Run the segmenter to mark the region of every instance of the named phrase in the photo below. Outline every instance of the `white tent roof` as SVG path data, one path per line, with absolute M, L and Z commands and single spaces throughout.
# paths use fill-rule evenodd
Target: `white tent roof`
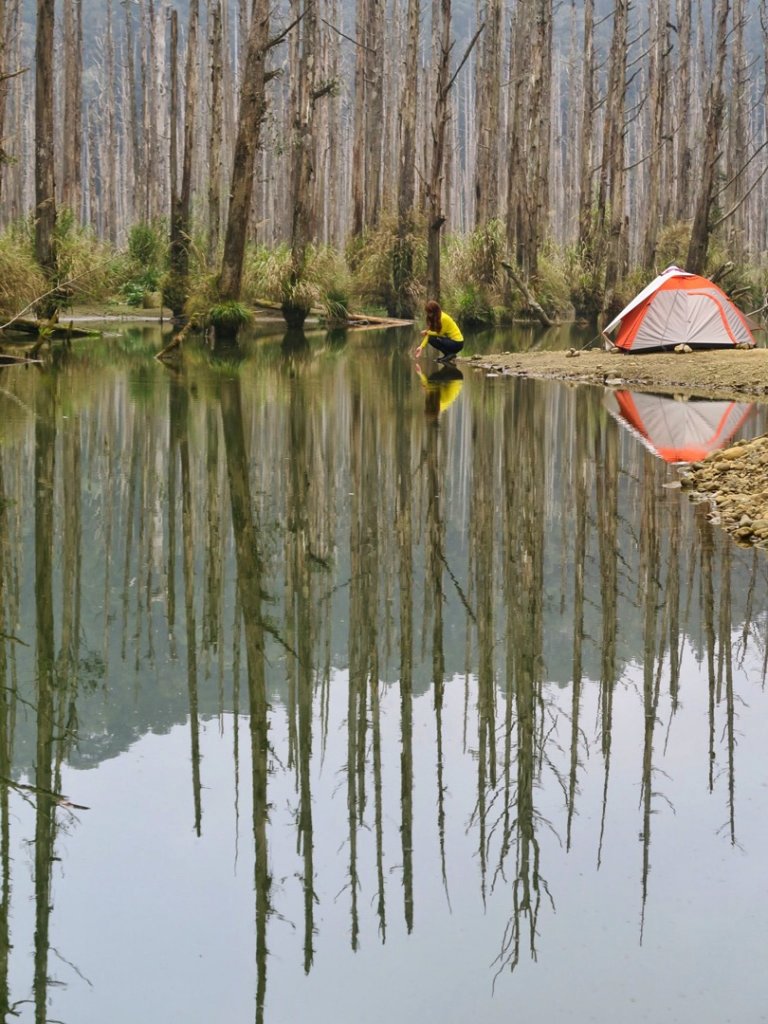
M 611 323 L 604 328 L 602 333 L 606 335 L 617 327 L 626 315 L 642 303 L 668 280 L 675 277 L 695 276 L 672 264 L 667 268 L 640 292 L 618 315 Z

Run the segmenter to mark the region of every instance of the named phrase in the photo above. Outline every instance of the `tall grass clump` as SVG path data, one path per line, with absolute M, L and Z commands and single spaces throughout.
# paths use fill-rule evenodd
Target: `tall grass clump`
M 573 308 L 568 279 L 568 264 L 566 254 L 560 249 L 546 247 L 539 256 L 537 277 L 534 288 L 536 299 L 552 319 L 570 319 L 573 314 Z
M 383 218 L 379 228 L 354 241 L 348 250 L 347 257 L 352 270 L 354 292 L 361 305 L 372 310 L 384 309 L 389 316 L 398 316 L 403 305 L 417 308 L 425 299 L 423 284 L 426 273 L 426 225 L 420 220 L 414 227 L 413 231 L 401 239 L 398 235 L 396 217 Z M 404 295 L 398 295 L 396 283 L 399 279 Z M 410 266 L 397 265 L 405 256 Z
M 57 263 L 57 278 L 75 302 L 101 301 L 111 296 L 118 287 L 124 273 L 124 262 L 110 243 L 97 239 L 91 228 L 78 225 L 71 211 L 65 208 L 59 211 L 55 231 L 55 244 Z
M 308 246 L 302 274 L 297 281 L 293 281 L 290 246 L 282 245 L 272 249 L 258 247 L 249 253 L 246 262 L 243 286 L 243 300 L 255 303 L 266 301 L 310 309 L 319 308 L 329 321 L 345 320 L 349 309 L 351 288 L 348 269 L 342 255 L 328 246 Z
M 443 248 L 441 276 L 442 305 L 452 313 L 465 326 L 492 324 L 496 322 L 498 309 L 504 305 L 505 273 L 502 266 L 505 250 L 503 227 L 500 221 L 494 220 L 478 228 L 468 236 L 452 236 L 447 239 Z
M 35 260 L 30 237 L 26 231 L 18 229 L 10 229 L 0 236 L 0 315 L 5 320 L 18 314 L 40 296 L 49 289 L 46 279 Z

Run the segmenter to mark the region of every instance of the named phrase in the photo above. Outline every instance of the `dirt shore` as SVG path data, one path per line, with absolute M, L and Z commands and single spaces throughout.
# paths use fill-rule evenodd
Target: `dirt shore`
M 628 355 L 588 349 L 576 355 L 560 352 L 505 353 L 470 357 L 461 361 L 462 366 L 475 368 L 482 372 L 547 379 L 557 379 L 640 391 L 745 400 L 768 401 L 768 347 L 748 350 L 724 350 L 696 352 L 682 354 L 672 353 Z
M 490 356 L 476 356 L 462 361 L 464 368 L 473 368 L 487 376 L 519 376 L 587 383 L 617 389 L 760 402 L 768 402 L 768 349 L 653 354 L 630 356 L 596 350 L 573 355 L 562 352 L 507 353 Z M 709 518 L 724 529 L 741 545 L 768 548 L 768 436 L 763 436 L 714 453 L 703 461 L 679 466 L 681 484 L 694 501 L 708 501 L 711 510 Z

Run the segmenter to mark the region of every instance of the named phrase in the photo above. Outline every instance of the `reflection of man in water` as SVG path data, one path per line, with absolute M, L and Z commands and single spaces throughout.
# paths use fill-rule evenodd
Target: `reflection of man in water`
M 456 400 L 463 386 L 463 375 L 457 367 L 452 365 L 447 365 L 427 376 L 417 366 L 416 370 L 425 393 L 425 415 L 436 418 Z

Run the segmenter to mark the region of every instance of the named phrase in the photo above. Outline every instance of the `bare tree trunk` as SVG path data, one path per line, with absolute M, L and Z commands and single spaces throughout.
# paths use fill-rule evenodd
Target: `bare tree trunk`
M 365 43 L 369 13 L 369 0 L 357 0 L 356 31 L 357 42 L 355 62 L 352 164 L 352 218 L 351 233 L 354 238 L 362 234 L 366 221 L 365 199 L 366 151 L 365 143 L 366 133 L 366 114 L 367 92 L 366 70 L 367 60 Z M 411 73 L 416 82 L 415 63 L 411 67 Z
M 366 161 L 365 165 L 366 227 L 374 229 L 378 226 L 381 212 L 383 116 L 384 62 L 385 53 L 384 36 L 384 16 L 386 0 L 369 0 L 370 7 L 368 20 L 367 35 L 370 56 L 366 79 Z
M 82 122 L 81 106 L 82 100 L 82 21 L 81 0 L 65 0 L 63 11 L 64 19 L 64 109 L 62 195 L 62 205 L 72 211 L 79 220 L 81 213 L 81 178 Z
M 724 101 L 723 92 L 723 76 L 727 50 L 727 27 L 730 4 L 728 0 L 718 0 L 715 12 L 714 61 L 706 103 L 705 124 L 705 136 L 701 161 L 701 173 L 698 186 L 693 225 L 687 259 L 687 269 L 693 273 L 703 273 L 705 269 L 710 233 L 710 215 L 714 198 L 713 194 L 716 166 L 718 160 Z
M 104 230 L 110 241 L 115 244 L 117 235 L 117 195 L 116 170 L 118 151 L 115 127 L 115 60 L 112 24 L 112 0 L 107 0 L 105 47 L 104 85 L 103 89 L 104 117 L 102 175 L 102 187 L 105 193 L 105 213 L 106 219 Z
M 178 13 L 175 8 L 170 11 L 170 122 L 169 159 L 170 186 L 172 210 L 175 212 L 178 201 L 178 143 L 179 103 L 178 48 Z M 172 235 L 171 244 L 173 244 L 173 222 L 172 225 Z
M 436 87 L 435 112 L 432 128 L 432 149 L 429 180 L 426 187 L 428 224 L 427 257 L 427 294 L 432 300 L 439 301 L 440 293 L 440 234 L 446 218 L 443 209 L 443 182 L 445 139 L 450 110 L 449 103 L 449 94 L 459 72 L 468 58 L 484 27 L 482 24 L 472 39 L 454 75 L 450 78 L 451 30 L 451 0 L 441 0 L 439 33 L 440 45 Z
M 629 4 L 628 0 L 617 0 L 614 9 L 614 20 L 611 47 L 611 61 L 608 80 L 598 203 L 598 230 L 600 241 L 606 243 L 606 266 L 604 308 L 608 308 L 617 281 L 622 260 L 621 246 L 624 223 L 625 176 L 625 133 L 624 120 L 626 87 L 627 33 Z
M 478 113 L 477 159 L 475 170 L 475 223 L 478 228 L 498 215 L 498 148 L 501 71 L 501 0 L 485 0 L 484 13 L 485 34 L 476 66 L 476 86 Z
M 4 136 L 6 108 L 8 92 L 8 80 L 6 76 L 10 73 L 8 62 L 8 42 L 6 32 L 7 23 L 6 14 L 6 0 L 0 0 L 0 203 L 4 201 L 3 188 L 4 171 L 6 155 L 4 145 L 5 141 Z
M 307 250 L 315 235 L 314 187 L 316 150 L 314 132 L 315 105 L 321 94 L 325 94 L 329 87 L 318 89 L 316 66 L 317 32 L 317 0 L 304 0 L 300 30 L 300 54 L 297 78 L 298 91 L 293 136 L 291 187 L 292 220 L 291 227 L 291 282 L 292 294 L 284 298 L 282 310 L 289 327 L 301 327 L 309 311 L 310 301 L 296 295 L 295 289 L 302 281 L 305 271 Z
M 404 67 L 404 84 L 400 108 L 400 162 L 398 178 L 398 232 L 393 261 L 393 282 L 394 300 L 388 312 L 392 315 L 408 318 L 413 317 L 415 310 L 413 252 L 415 177 L 415 133 L 416 129 L 418 77 L 416 73 L 420 30 L 420 0 L 407 0 L 407 31 Z
M 56 264 L 54 233 L 56 221 L 53 139 L 54 134 L 53 115 L 53 66 L 54 44 L 54 0 L 38 0 L 37 5 L 35 96 L 35 255 L 38 262 L 50 279 L 55 274 Z M 44 302 L 44 311 L 50 312 L 53 304 Z
M 691 93 L 690 64 L 692 52 L 691 42 L 692 28 L 691 5 L 692 0 L 677 0 L 678 56 L 676 80 L 676 121 L 677 125 L 675 190 L 676 196 L 675 212 L 678 220 L 685 219 L 689 214 L 691 178 Z
M 594 0 L 584 0 L 584 51 L 581 108 L 579 195 L 579 244 L 585 248 L 589 246 L 592 227 L 593 189 L 593 178 L 592 163 L 594 150 L 593 143 L 593 125 L 595 98 L 594 9 Z
M 222 10 L 222 0 L 209 0 L 208 15 L 210 28 L 211 70 L 209 164 L 209 175 L 208 198 L 209 202 L 208 263 L 212 266 L 216 259 L 219 244 L 221 220 L 221 172 L 223 117 L 222 76 L 223 54 Z
M 178 196 L 171 195 L 170 276 L 165 300 L 176 318 L 182 316 L 188 293 L 189 257 L 189 245 L 191 229 L 192 158 L 195 136 L 195 122 L 198 94 L 198 38 L 199 0 L 191 0 L 189 10 L 185 83 L 184 126 L 181 183 Z M 171 119 L 172 153 L 174 148 L 177 120 Z M 176 55 L 172 54 L 172 64 L 175 77 Z M 175 9 L 172 13 L 172 26 L 176 15 Z M 176 174 L 172 172 L 171 181 L 175 180 Z
M 667 103 L 666 85 L 668 70 L 667 66 L 668 36 L 668 0 L 654 0 L 649 9 L 650 31 L 649 76 L 649 93 L 651 128 L 649 138 L 648 173 L 648 184 L 644 202 L 646 212 L 645 235 L 643 246 L 643 266 L 650 271 L 653 267 L 658 236 L 661 201 L 661 174 L 664 151 L 664 131 L 665 111 Z
M 269 28 L 269 0 L 253 0 L 253 4 L 241 93 L 239 115 L 230 191 L 230 200 L 219 284 L 219 291 L 223 300 L 238 300 L 240 295 L 248 216 L 251 204 L 256 153 L 259 147 L 261 128 L 266 108 L 265 81 L 265 62 Z
M 744 0 L 733 0 L 733 23 L 732 80 L 730 90 L 730 111 L 728 120 L 727 165 L 731 184 L 726 190 L 726 208 L 735 210 L 728 223 L 727 235 L 729 243 L 729 253 L 736 262 L 744 262 L 746 247 L 746 219 L 747 207 L 741 200 L 747 188 L 747 177 L 744 169 L 747 162 L 748 122 L 746 107 L 748 99 L 748 86 L 744 46 L 744 24 L 747 17 Z
M 448 102 L 451 43 L 451 0 L 440 0 L 440 25 L 433 25 L 433 34 L 439 41 L 434 120 L 432 124 L 432 143 L 431 168 L 427 192 L 428 214 L 427 269 L 426 289 L 428 298 L 440 302 L 440 237 L 445 218 L 442 203 L 443 172 L 445 137 L 449 111 Z
M 128 129 L 130 137 L 132 179 L 129 183 L 130 197 L 129 211 L 131 220 L 141 211 L 143 213 L 144 205 L 141 200 L 141 184 L 144 180 L 144 172 L 143 168 L 144 150 L 141 144 L 141 131 L 140 109 L 137 96 L 137 84 L 135 70 L 135 51 L 133 14 L 130 4 L 124 6 L 125 24 L 125 59 L 128 97 L 127 112 L 130 122 Z
M 548 198 L 551 116 L 551 77 L 552 55 L 551 48 L 552 0 L 534 0 L 532 5 L 533 21 L 530 103 L 528 112 L 529 136 L 523 231 L 518 258 L 523 273 L 535 281 L 538 273 L 538 259 L 548 208 Z
M 510 86 L 508 119 L 509 145 L 506 204 L 507 208 L 506 225 L 507 252 L 514 255 L 518 264 L 522 265 L 522 224 L 525 205 L 525 178 L 527 162 L 525 113 L 528 105 L 528 89 L 531 54 L 531 48 L 521 42 L 531 36 L 531 5 L 521 1 L 515 7 L 510 29 L 510 53 L 509 72 Z

